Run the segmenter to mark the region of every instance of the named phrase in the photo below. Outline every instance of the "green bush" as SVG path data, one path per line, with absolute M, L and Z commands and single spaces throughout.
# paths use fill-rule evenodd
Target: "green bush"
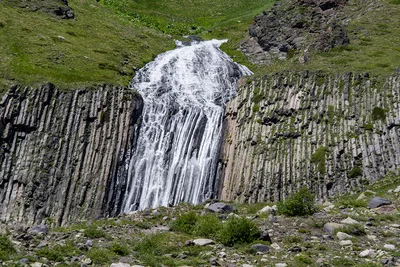
M 351 178 L 355 178 L 363 175 L 363 173 L 362 169 L 358 166 L 354 166 L 348 173 L 348 177 Z
M 250 243 L 257 239 L 260 235 L 260 231 L 256 224 L 252 221 L 248 219 L 244 218 L 231 217 L 227 221 L 223 226 L 220 231 L 218 235 L 218 240 L 223 244 L 228 246 L 232 246 L 236 244 Z
M 13 255 L 16 251 L 12 243 L 8 238 L 8 237 L 0 235 L 0 260 L 4 260 L 4 261 L 9 259 L 11 255 Z
M 115 258 L 112 252 L 108 250 L 104 249 L 97 248 L 93 248 L 87 252 L 86 256 L 91 259 L 92 259 L 93 263 L 98 264 L 109 264 L 112 262 L 113 258 Z
M 311 163 L 313 163 L 317 165 L 317 169 L 321 174 L 325 174 L 326 170 L 326 162 L 325 164 L 326 158 L 326 153 L 328 152 L 328 148 L 323 146 L 321 147 L 319 147 L 311 157 Z
M 183 232 L 184 233 L 191 234 L 194 232 L 195 226 L 198 220 L 198 216 L 194 211 L 190 211 L 190 212 L 185 213 L 177 218 L 176 220 L 171 222 L 170 227 L 173 231 Z
M 126 256 L 130 254 L 130 250 L 128 246 L 115 242 L 108 248 L 108 249 L 118 255 L 122 256 Z
M 218 234 L 222 227 L 222 224 L 216 216 L 211 214 L 209 215 L 199 216 L 194 228 L 194 234 L 198 235 L 199 236 L 209 238 L 213 238 L 217 237 Z
M 79 253 L 79 249 L 75 248 L 72 242 L 69 242 L 65 245 L 57 245 L 53 247 L 46 247 L 39 250 L 36 253 L 37 256 L 46 258 L 52 261 L 63 261 L 65 256 L 66 257 L 77 256 Z
M 84 234 L 85 237 L 90 238 L 101 238 L 106 237 L 106 233 L 103 230 L 95 228 L 88 228 L 90 229 L 85 229 Z
M 305 187 L 301 187 L 297 192 L 293 194 L 287 199 L 278 203 L 277 206 L 277 210 L 279 214 L 290 216 L 300 216 L 309 215 L 313 214 L 316 210 L 314 203 L 315 196 Z
M 372 118 L 374 121 L 378 120 L 382 120 L 382 121 L 386 119 L 386 112 L 388 111 L 380 107 L 374 107 L 373 111 L 372 112 Z

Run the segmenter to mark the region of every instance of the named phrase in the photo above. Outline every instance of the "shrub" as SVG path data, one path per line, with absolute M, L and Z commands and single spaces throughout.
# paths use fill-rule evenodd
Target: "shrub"
M 88 228 L 90 229 L 85 229 L 84 234 L 85 237 L 90 238 L 99 238 L 106 237 L 106 233 L 103 230 L 95 228 Z
M 112 252 L 108 250 L 105 249 L 93 248 L 87 252 L 86 256 L 91 259 L 92 259 L 93 263 L 98 264 L 109 264 L 112 262 L 113 258 Z
M 232 246 L 235 244 L 250 243 L 255 240 L 260 236 L 260 231 L 256 224 L 252 221 L 246 218 L 231 217 L 227 221 L 223 226 L 219 233 L 218 238 L 221 243 L 228 246 Z
M 362 169 L 358 166 L 354 166 L 348 173 L 348 177 L 351 178 L 355 178 L 363 175 L 363 173 Z
M 314 203 L 315 196 L 305 187 L 301 187 L 297 192 L 293 194 L 287 199 L 278 203 L 277 208 L 278 213 L 289 216 L 300 216 L 309 215 L 313 214 L 316 210 Z
M 14 254 L 16 251 L 11 241 L 5 236 L 0 235 L 0 260 L 8 260 L 10 256 Z
M 326 170 L 326 162 L 325 164 L 326 156 L 327 151 L 328 153 L 328 148 L 323 146 L 321 147 L 319 147 L 316 151 L 311 157 L 311 163 L 313 163 L 317 165 L 318 172 L 322 173 L 320 174 L 325 174 Z
M 71 241 L 65 245 L 57 245 L 53 247 L 46 247 L 41 249 L 36 252 L 37 256 L 46 258 L 52 261 L 63 261 L 65 256 L 66 257 L 73 256 L 77 256 L 79 252 L 80 251 L 76 248 L 75 248 Z
M 171 222 L 170 228 L 174 231 L 182 232 L 184 233 L 191 234 L 194 232 L 195 226 L 198 220 L 198 216 L 194 211 L 190 211 L 190 212 L 185 213 L 177 218 L 175 221 Z
M 385 120 L 386 116 L 387 109 L 386 111 L 385 109 L 378 107 L 374 107 L 373 111 L 372 112 L 372 118 L 374 121 L 379 120 Z
M 108 248 L 108 249 L 113 252 L 117 254 L 118 255 L 122 256 L 126 256 L 130 254 L 130 251 L 128 246 L 115 242 Z
M 194 234 L 204 237 L 209 238 L 213 238 L 217 237 L 218 233 L 221 229 L 222 228 L 222 224 L 219 220 L 215 215 L 205 215 L 203 216 L 199 216 L 196 224 L 194 230 Z

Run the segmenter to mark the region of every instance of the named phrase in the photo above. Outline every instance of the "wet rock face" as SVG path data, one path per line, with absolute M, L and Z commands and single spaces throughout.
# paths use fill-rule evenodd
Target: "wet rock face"
M 130 154 L 135 140 L 138 123 L 143 105 L 141 97 L 135 94 L 130 90 L 122 88 L 100 87 L 97 91 L 79 90 L 72 92 L 62 92 L 50 84 L 37 88 L 22 88 L 15 86 L 0 100 L 0 219 L 31 224 L 41 224 L 45 218 L 51 218 L 60 225 L 74 219 L 91 218 L 108 215 L 113 215 L 119 212 L 125 187 L 126 169 L 123 163 Z
M 19 7 L 33 12 L 38 11 L 42 11 L 61 18 L 66 19 L 73 19 L 75 16 L 73 9 L 69 7 L 67 0 L 45 0 L 47 1 L 39 0 L 7 0 L 6 4 Z
M 336 46 L 349 44 L 349 39 L 341 19 L 340 12 L 341 8 L 348 0 L 298 0 L 300 1 L 286 0 L 288 1 L 277 2 L 272 9 L 256 17 L 254 23 L 249 30 L 250 38 L 242 43 L 242 49 L 253 59 L 254 63 L 264 64 L 274 58 L 283 59 L 287 58 L 290 52 L 297 49 L 302 50 L 311 50 L 326 51 Z M 260 49 L 264 50 L 264 55 L 259 51 Z
M 400 90 L 400 73 L 398 69 L 395 74 L 385 80 L 363 75 L 350 74 L 334 76 L 326 76 L 322 74 L 306 72 L 277 74 L 254 80 L 243 81 L 236 97 L 227 104 L 226 111 L 226 129 L 221 160 L 223 167 L 223 179 L 219 198 L 223 201 L 253 202 L 276 201 L 283 199 L 305 184 L 322 200 L 338 193 L 350 192 L 355 188 L 360 188 L 381 178 L 390 172 L 397 172 L 400 161 Z

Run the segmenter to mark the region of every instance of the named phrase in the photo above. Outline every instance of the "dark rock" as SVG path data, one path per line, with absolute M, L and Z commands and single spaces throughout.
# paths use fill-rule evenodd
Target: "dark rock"
M 254 39 L 263 50 L 271 56 L 277 55 L 275 51 L 285 54 L 292 50 L 309 50 L 326 51 L 337 46 L 349 44 L 349 38 L 342 22 L 341 7 L 346 4 L 347 0 L 300 0 L 298 1 L 284 1 L 282 4 L 274 6 L 270 11 L 256 17 L 254 23 L 249 30 L 250 39 Z M 263 55 L 256 49 L 249 46 L 257 47 L 249 41 L 245 41 L 241 47 L 243 51 L 258 61 L 262 62 L 267 56 Z M 303 64 L 310 59 L 308 53 L 300 59 Z
M 260 235 L 260 238 L 259 239 L 263 241 L 266 241 L 270 243 L 273 243 L 269 234 L 267 231 L 263 231 Z
M 289 252 L 298 253 L 298 252 L 302 252 L 302 251 L 301 247 L 297 246 L 295 246 L 293 247 L 288 249 Z
M 73 9 L 68 6 L 68 0 L 45 0 L 47 1 L 37 0 L 24 1 L 16 0 L 10 0 L 5 3 L 11 6 L 16 6 L 32 12 L 40 11 L 65 19 L 73 19 L 75 16 Z
M 257 252 L 261 252 L 264 253 L 269 252 L 269 247 L 267 245 L 261 244 L 255 244 L 251 246 L 251 249 Z
M 210 265 L 213 266 L 221 266 L 217 259 L 218 258 L 211 258 L 210 261 Z
M 392 203 L 391 201 L 380 197 L 374 197 L 369 203 L 368 207 L 369 209 L 376 208 L 386 205 L 391 205 Z
M 28 230 L 28 233 L 36 235 L 44 235 L 48 234 L 49 230 L 48 226 L 46 225 L 40 225 L 33 227 Z
M 217 213 L 230 213 L 236 210 L 235 207 L 229 205 L 221 202 L 217 202 L 217 203 L 210 204 L 210 205 L 206 207 L 206 210 Z

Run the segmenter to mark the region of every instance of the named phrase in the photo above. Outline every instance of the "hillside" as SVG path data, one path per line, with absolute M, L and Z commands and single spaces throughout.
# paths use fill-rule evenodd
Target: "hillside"
M 127 85 L 134 75 L 134 71 L 140 68 L 160 53 L 173 48 L 175 39 L 183 39 L 184 35 L 196 34 L 205 38 L 227 38 L 232 41 L 224 47 L 228 51 L 235 50 L 239 43 L 245 36 L 254 16 L 272 5 L 273 0 L 265 1 L 258 0 L 246 1 L 205 0 L 201 1 L 118 1 L 70 0 L 68 4 L 75 14 L 75 18 L 65 19 L 40 9 L 41 1 L 29 1 L 30 6 L 19 4 L 20 1 L 7 0 L 0 3 L 0 87 L 3 92 L 12 84 L 35 85 L 49 81 L 64 89 L 91 86 L 97 84 Z M 58 0 L 52 0 L 49 4 L 60 5 Z

